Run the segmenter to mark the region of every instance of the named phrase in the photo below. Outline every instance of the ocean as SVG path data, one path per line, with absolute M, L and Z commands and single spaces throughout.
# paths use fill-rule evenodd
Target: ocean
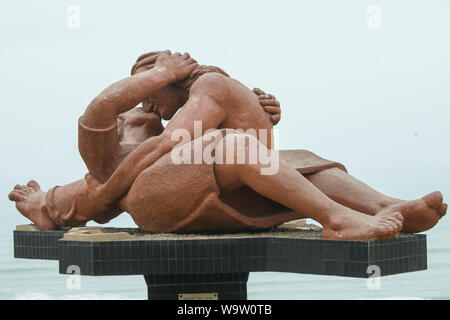
M 250 273 L 248 284 L 248 300 L 350 299 L 450 299 L 450 278 L 446 276 L 450 269 L 450 220 L 445 216 L 436 227 L 426 232 L 428 253 L 428 270 L 389 276 L 381 278 L 379 289 L 369 289 L 365 279 L 360 279 L 330 276 L 268 272 Z M 2 219 L 0 230 L 1 249 L 0 254 L 0 299 L 147 299 L 147 292 L 143 276 L 110 276 L 104 277 L 82 276 L 79 290 L 66 285 L 70 275 L 58 274 L 58 261 L 14 259 L 13 252 L 13 231 L 16 225 L 29 223 L 16 210 L 6 196 L 15 183 L 3 183 L 0 188 L 2 196 L 0 204 Z M 426 170 L 419 171 L 411 169 L 394 170 L 390 169 L 376 175 L 368 170 L 356 172 L 363 177 L 365 182 L 388 194 L 411 199 L 435 190 L 441 190 L 448 202 L 450 194 L 450 170 Z M 128 215 L 124 214 L 111 222 L 108 226 L 120 227 L 135 226 Z

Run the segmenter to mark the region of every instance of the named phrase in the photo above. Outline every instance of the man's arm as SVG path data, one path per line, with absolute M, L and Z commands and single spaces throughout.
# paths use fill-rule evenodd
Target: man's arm
M 171 151 L 179 142 L 178 140 L 172 140 L 172 133 L 178 129 L 184 129 L 188 131 L 191 137 L 194 137 L 194 121 L 201 121 L 203 132 L 210 129 L 217 128 L 227 118 L 227 113 L 222 104 L 213 97 L 223 97 L 227 94 L 217 94 L 216 90 L 227 91 L 226 83 L 220 83 L 223 79 L 212 76 L 205 75 L 198 79 L 191 89 L 189 98 L 187 102 L 174 117 L 169 123 L 160 136 L 150 138 L 141 145 L 123 160 L 105 184 L 101 185 L 91 177 L 87 176 L 86 178 L 93 196 L 98 201 L 106 204 L 113 203 L 125 195 L 139 174 L 145 169 L 150 166 L 165 154 Z
M 183 55 L 176 53 L 171 55 L 163 54 L 157 58 L 154 68 L 134 75 L 121 80 L 111 85 L 104 90 L 90 103 L 85 112 L 83 118 L 83 123 L 87 126 L 93 128 L 105 128 L 113 126 L 116 121 L 116 116 L 131 109 L 147 98 L 153 93 L 172 83 L 185 79 L 195 68 L 199 64 L 186 53 Z

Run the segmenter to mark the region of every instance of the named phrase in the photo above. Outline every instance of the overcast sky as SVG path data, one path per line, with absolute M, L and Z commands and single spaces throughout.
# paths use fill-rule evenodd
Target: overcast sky
M 166 49 L 189 53 L 201 63 L 220 66 L 232 76 L 251 88 L 256 86 L 276 95 L 282 105 L 282 119 L 279 125 L 281 148 L 308 149 L 324 157 L 343 162 L 352 173 L 359 168 L 373 168 L 375 174 L 384 168 L 410 168 L 412 172 L 426 168 L 449 169 L 450 67 L 450 1 L 441 0 L 417 1 L 406 0 L 384 1 L 347 0 L 275 1 L 195 1 L 101 1 L 97 0 L 79 1 L 15 1 L 0 2 L 0 80 L 2 121 L 0 142 L 2 187 L 36 178 L 46 188 L 82 177 L 86 171 L 77 149 L 77 120 L 91 100 L 108 85 L 127 76 L 136 57 L 143 52 Z M 69 29 L 66 20 L 73 16 L 65 10 L 75 4 L 80 10 L 80 29 Z M 373 11 L 366 12 L 370 5 L 376 5 L 381 18 L 378 30 Z

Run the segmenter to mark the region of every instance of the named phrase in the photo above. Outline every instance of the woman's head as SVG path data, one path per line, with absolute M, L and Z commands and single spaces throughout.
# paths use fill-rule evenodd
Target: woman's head
M 164 128 L 159 117 L 153 112 L 147 112 L 142 109 L 144 108 L 134 108 L 117 116 L 118 129 L 118 133 L 122 143 L 131 144 L 137 144 L 141 143 L 152 136 L 158 135 L 162 132 Z
M 159 115 L 163 120 L 170 120 L 179 109 L 186 103 L 189 96 L 189 90 L 193 83 L 203 74 L 211 72 L 217 72 L 226 76 L 230 76 L 220 68 L 212 66 L 203 66 L 199 65 L 187 78 L 179 82 L 167 85 L 147 99 L 142 102 L 143 109 L 148 112 L 153 111 Z M 131 71 L 131 75 L 149 70 L 153 68 L 158 57 L 163 54 L 170 54 L 169 50 L 164 51 L 157 51 L 143 54 L 138 58 Z

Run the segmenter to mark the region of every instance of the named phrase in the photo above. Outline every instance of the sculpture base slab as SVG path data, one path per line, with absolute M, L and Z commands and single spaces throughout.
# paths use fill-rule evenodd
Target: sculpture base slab
M 369 266 L 378 266 L 381 276 L 385 276 L 427 269 L 426 234 L 403 235 L 387 240 L 353 241 L 322 240 L 320 230 L 309 230 L 302 228 L 274 230 L 264 232 L 212 235 L 149 234 L 136 229 L 111 229 L 105 229 L 105 233 L 127 232 L 131 235 L 128 240 L 115 237 L 99 237 L 97 233 L 91 236 L 62 238 L 67 231 L 36 231 L 14 230 L 14 252 L 16 258 L 43 259 L 52 259 L 59 260 L 59 272 L 66 275 L 70 266 L 77 265 L 82 275 L 100 276 L 113 275 L 143 275 L 147 283 L 149 299 L 246 299 L 247 294 L 246 287 L 249 272 L 285 272 L 365 278 L 371 275 Z

